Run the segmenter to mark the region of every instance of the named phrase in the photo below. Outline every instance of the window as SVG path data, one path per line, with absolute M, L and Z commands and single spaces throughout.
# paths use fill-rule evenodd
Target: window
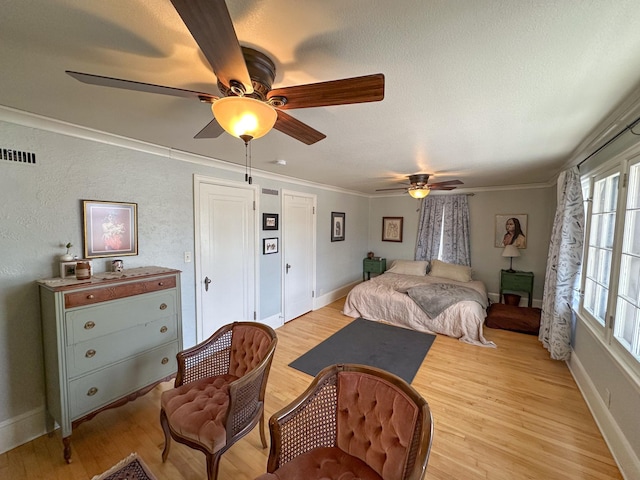
M 615 228 L 616 208 L 620 173 L 616 173 L 595 180 L 593 191 L 591 219 L 587 245 L 587 263 L 585 285 L 584 308 L 604 327 L 605 319 L 610 278 L 612 253 Z
M 640 164 L 637 163 L 630 168 L 628 191 L 626 206 L 618 288 L 616 313 L 614 319 L 614 337 L 623 347 L 633 355 L 636 360 L 640 362 L 640 225 Z
M 613 168 L 592 176 L 584 186 L 590 197 L 587 213 L 586 243 L 583 274 L 583 295 L 581 312 L 601 334 L 604 341 L 621 353 L 636 369 L 640 369 L 640 161 L 637 157 L 627 162 L 617 162 Z

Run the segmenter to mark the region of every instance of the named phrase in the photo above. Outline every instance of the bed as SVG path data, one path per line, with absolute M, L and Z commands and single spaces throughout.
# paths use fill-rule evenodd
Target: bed
M 429 262 L 396 261 L 388 271 L 356 286 L 349 292 L 344 305 L 343 313 L 348 316 L 388 323 L 423 332 L 440 334 L 456 338 L 465 343 L 482 346 L 495 347 L 495 343 L 484 339 L 483 326 L 486 315 L 487 301 L 486 286 L 480 281 L 471 279 L 470 267 L 462 267 L 468 270 L 462 275 L 458 275 L 462 270 L 454 270 L 452 265 L 434 260 L 431 264 L 431 272 L 425 274 Z M 457 298 L 450 301 L 448 307 L 446 302 L 434 311 L 422 297 L 422 307 L 411 297 L 416 297 L 415 292 L 426 290 L 437 292 L 442 288 L 445 295 L 433 298 L 437 304 L 450 291 L 457 292 Z M 430 316 L 426 311 L 432 311 Z

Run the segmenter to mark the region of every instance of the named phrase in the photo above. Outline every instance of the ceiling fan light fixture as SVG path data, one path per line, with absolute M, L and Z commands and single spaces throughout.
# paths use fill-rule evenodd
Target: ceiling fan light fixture
M 223 129 L 228 133 L 236 137 L 240 138 L 249 136 L 253 139 L 260 138 L 269 132 L 273 127 L 277 119 L 277 113 L 274 108 L 262 101 L 247 97 L 230 96 L 216 100 L 212 105 L 212 111 L 215 118 Z
M 430 189 L 426 187 L 420 186 L 413 186 L 409 188 L 408 187 L 408 192 L 411 197 L 418 199 L 424 198 L 428 196 L 430 192 Z

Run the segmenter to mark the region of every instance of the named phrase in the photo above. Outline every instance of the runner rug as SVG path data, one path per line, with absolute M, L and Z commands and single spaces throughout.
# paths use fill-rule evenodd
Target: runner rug
M 368 365 L 388 371 L 411 383 L 435 339 L 435 335 L 420 332 L 378 322 L 358 318 L 306 353 L 288 365 L 314 377 L 324 368 L 329 365 L 342 363 L 351 363 Z
M 156 480 L 154 476 L 136 453 L 133 453 L 105 472 L 100 475 L 94 476 L 91 480 Z

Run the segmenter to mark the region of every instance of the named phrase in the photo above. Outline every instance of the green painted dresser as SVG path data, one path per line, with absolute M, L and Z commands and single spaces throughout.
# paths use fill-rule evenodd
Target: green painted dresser
M 88 281 L 57 278 L 38 281 L 40 293 L 46 384 L 47 408 L 49 421 L 48 430 L 52 430 L 54 421 L 61 427 L 65 460 L 70 463 L 71 455 L 70 441 L 72 430 L 104 409 L 117 407 L 146 393 L 159 383 L 170 379 L 176 372 L 176 355 L 182 348 L 180 271 L 159 267 L 141 267 L 120 272 L 96 274 Z

